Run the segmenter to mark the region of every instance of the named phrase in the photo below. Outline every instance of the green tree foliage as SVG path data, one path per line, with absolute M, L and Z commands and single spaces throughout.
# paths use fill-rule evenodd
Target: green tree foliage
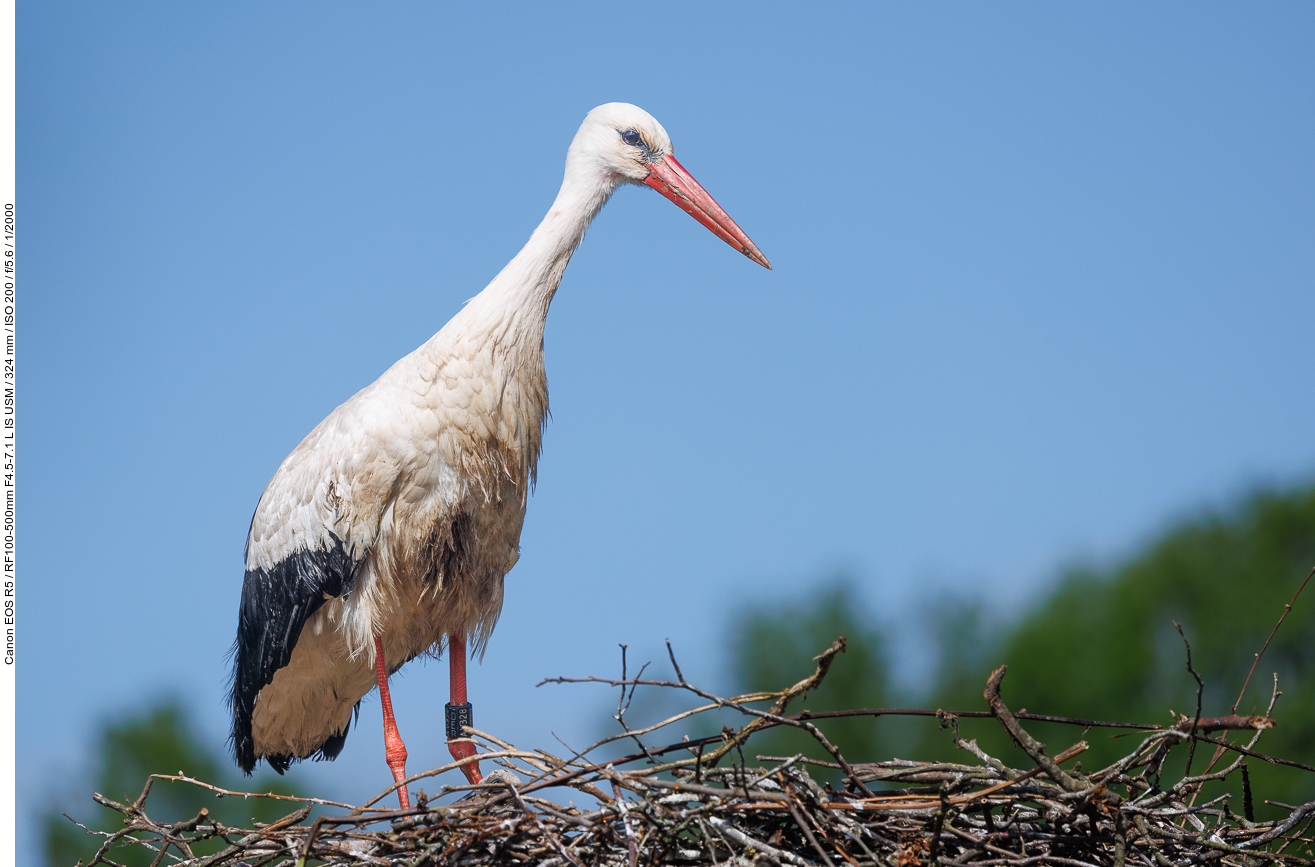
M 791 707 L 791 713 L 805 708 L 814 711 L 883 706 L 888 694 L 887 669 L 881 633 L 863 619 L 851 585 L 841 582 L 805 601 L 780 608 L 758 607 L 742 615 L 734 630 L 736 677 L 742 691 L 777 690 L 807 677 L 816 668 L 811 658 L 826 649 L 840 634 L 847 637 L 847 652 L 838 656 L 821 688 L 806 698 L 804 705 Z M 847 754 L 872 755 L 890 742 L 889 728 L 865 719 L 838 719 L 820 723 L 828 738 Z M 752 743 L 754 754 L 789 756 L 798 753 L 821 759 L 830 758 L 806 732 L 778 727 L 755 737 Z
M 175 700 L 166 700 L 131 716 L 106 723 L 98 734 L 94 790 L 119 803 L 131 803 L 139 796 L 150 773 L 184 773 L 227 789 L 295 794 L 295 790 L 280 778 L 264 777 L 252 779 L 241 777 L 226 757 L 200 739 L 187 709 Z M 271 822 L 289 813 L 295 805 L 264 799 L 218 798 L 212 793 L 189 784 L 155 781 L 147 802 L 147 813 L 161 823 L 184 821 L 195 816 L 204 807 L 222 823 L 249 827 L 252 821 Z M 50 867 L 72 867 L 79 859 L 86 864 L 104 840 L 100 837 L 92 837 L 60 814 L 64 813 L 95 830 L 112 831 L 122 828 L 122 815 L 93 802 L 85 788 L 70 799 L 67 805 L 52 806 L 44 821 L 45 860 Z M 126 867 L 150 865 L 154 853 L 142 847 L 115 850 L 112 859 Z
M 982 690 L 990 671 L 1004 662 L 1010 666 L 1001 693 L 1011 708 L 1058 715 L 1131 722 L 1170 723 L 1170 710 L 1191 717 L 1196 713 L 1196 682 L 1185 669 L 1185 647 L 1173 624 L 1178 622 L 1191 642 L 1193 665 L 1204 681 L 1202 716 L 1229 714 L 1255 657 L 1290 598 L 1315 563 L 1315 487 L 1295 491 L 1258 494 L 1231 510 L 1186 521 L 1155 539 L 1128 562 L 1110 569 L 1073 569 L 1062 575 L 1054 590 L 1014 622 L 988 630 L 972 605 L 948 605 L 936 617 L 941 660 L 932 694 L 904 699 L 920 706 L 953 710 L 985 710 Z M 825 595 L 814 605 L 753 613 L 737 633 L 736 657 L 741 686 L 778 688 L 803 674 L 799 659 L 819 651 L 837 632 L 861 638 L 859 659 L 843 657 L 810 707 L 879 707 L 885 681 L 879 635 L 859 617 L 844 588 Z M 1265 712 L 1276 671 L 1283 694 L 1273 712 L 1280 725 L 1259 742 L 1263 752 L 1315 765 L 1315 584 L 1314 580 L 1277 633 L 1237 710 L 1244 714 Z M 1264 799 L 1296 804 L 1315 799 L 1315 774 L 1252 761 L 1249 768 L 1259 814 Z M 846 756 L 857 761 L 891 757 L 890 743 L 877 738 L 886 722 L 852 722 L 842 739 Z M 961 720 L 962 735 L 1018 767 L 1030 762 L 993 721 Z M 1103 766 L 1133 749 L 1135 736 L 1111 738 L 1109 729 L 1092 729 L 1085 737 L 1092 748 L 1080 758 L 1087 769 Z M 952 736 L 928 720 L 917 725 L 921 741 L 912 749 L 921 758 L 953 758 Z M 1080 728 L 1028 724 L 1030 730 L 1056 753 L 1085 736 Z M 1188 749 L 1177 747 L 1165 773 L 1181 772 Z M 1193 768 L 1199 773 L 1211 759 L 1212 748 L 1197 748 Z M 793 739 L 774 754 L 791 754 L 802 747 Z M 1204 793 L 1210 797 L 1237 786 L 1232 781 Z

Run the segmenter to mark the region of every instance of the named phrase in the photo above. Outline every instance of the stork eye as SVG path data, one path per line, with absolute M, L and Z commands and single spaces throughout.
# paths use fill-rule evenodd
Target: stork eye
M 637 131 L 632 129 L 621 132 L 621 137 L 626 144 L 633 146 L 639 146 L 643 144 L 643 139 Z

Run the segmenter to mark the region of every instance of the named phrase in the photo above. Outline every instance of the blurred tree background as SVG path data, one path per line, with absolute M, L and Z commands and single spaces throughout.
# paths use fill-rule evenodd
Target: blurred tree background
M 810 672 L 809 659 L 842 633 L 850 639 L 848 652 L 837 659 L 821 689 L 805 703 L 810 710 L 903 706 L 965 711 L 987 709 L 981 692 L 992 669 L 1009 664 L 1001 695 L 1014 710 L 1115 721 L 1170 723 L 1170 711 L 1192 716 L 1196 707 L 1196 683 L 1185 667 L 1185 648 L 1172 622 L 1180 623 L 1191 643 L 1193 666 L 1205 682 L 1202 711 L 1205 717 L 1230 713 L 1257 653 L 1289 600 L 1315 564 L 1315 486 L 1289 492 L 1256 494 L 1232 509 L 1183 522 L 1148 544 L 1127 562 L 1109 569 L 1077 568 L 1064 573 L 1051 591 L 1017 619 L 992 628 L 980 608 L 957 601 L 935 612 L 937 671 L 929 693 L 900 695 L 893 691 L 879 629 L 865 619 L 851 589 L 843 584 L 775 609 L 759 608 L 744 615 L 734 633 L 735 672 L 740 690 L 779 689 Z M 1280 725 L 1261 738 L 1260 752 L 1315 765 L 1315 586 L 1292 609 L 1266 653 L 1237 709 L 1242 714 L 1265 712 L 1276 672 L 1282 695 L 1272 712 Z M 934 719 L 849 719 L 818 723 L 850 760 L 954 758 L 953 733 L 940 730 Z M 1259 819 L 1271 815 L 1260 804 L 1265 798 L 1294 805 L 1315 799 L 1315 774 L 1251 760 L 1250 771 Z M 960 733 L 1017 768 L 1031 765 L 994 720 L 962 720 Z M 1132 750 L 1135 736 L 1114 737 L 1111 730 L 1094 729 L 1085 736 L 1092 748 L 1080 758 L 1088 770 L 1104 766 Z M 808 737 L 778 729 L 754 741 L 753 754 L 826 756 Z M 1080 728 L 1028 723 L 1029 730 L 1056 753 L 1084 737 Z M 1187 750 L 1179 748 L 1165 773 L 1181 773 Z M 1201 772 L 1214 750 L 1198 748 L 1194 768 Z M 1233 784 L 1219 784 L 1203 794 L 1213 797 Z
M 96 765 L 91 788 L 112 800 L 127 804 L 137 800 L 150 773 L 183 773 L 230 790 L 298 794 L 292 785 L 270 773 L 247 779 L 239 775 L 230 759 L 207 746 L 186 708 L 175 699 L 164 699 L 140 712 L 103 724 L 97 738 Z M 123 815 L 94 803 L 85 784 L 49 807 L 44 822 L 45 862 L 52 867 L 66 867 L 90 861 L 105 838 L 90 835 L 72 823 L 64 814 L 99 832 L 121 830 Z M 219 798 L 213 793 L 188 784 L 156 780 L 147 801 L 149 815 L 158 822 L 169 823 L 193 819 L 203 807 L 222 823 L 250 827 L 252 821 L 270 823 L 292 811 L 296 805 L 265 799 Z M 148 867 L 155 853 L 136 845 L 130 849 L 117 847 L 111 857 L 125 867 Z M 210 853 L 197 849 L 198 857 Z

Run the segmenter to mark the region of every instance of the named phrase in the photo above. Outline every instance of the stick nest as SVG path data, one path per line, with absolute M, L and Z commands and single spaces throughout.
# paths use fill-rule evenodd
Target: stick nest
M 97 794 L 96 801 L 123 814 L 125 827 L 105 837 L 91 865 L 113 865 L 124 847 L 148 847 L 154 864 L 214 867 L 325 864 L 583 867 L 700 864 L 741 867 L 761 862 L 792 867 L 906 867 L 910 865 L 1150 865 L 1310 863 L 1315 802 L 1290 808 L 1284 819 L 1255 823 L 1231 812 L 1226 796 L 1197 804 L 1202 784 L 1245 773 L 1247 757 L 1314 769 L 1255 752 L 1256 742 L 1273 721 L 1267 716 L 1181 719 L 1174 727 L 1103 723 L 1010 712 L 999 695 L 1005 667 L 993 672 L 984 693 L 991 711 L 956 715 L 940 711 L 864 710 L 786 715 L 787 705 L 819 686 L 844 642 L 843 637 L 819 657 L 813 675 L 780 692 L 722 698 L 686 682 L 673 655 L 675 682 L 626 677 L 618 679 L 581 678 L 622 687 L 616 717 L 625 731 L 568 758 L 522 749 L 468 727 L 483 762 L 503 765 L 478 786 L 448 786 L 404 811 L 375 807 L 397 789 L 393 786 L 363 806 L 277 795 L 230 792 L 184 776 L 153 775 L 136 803 L 121 804 Z M 858 762 L 844 756 L 811 721 L 826 716 L 936 715 L 971 761 L 959 763 L 904 761 Z M 223 826 L 203 811 L 187 822 L 161 823 L 149 817 L 148 795 L 154 779 L 182 781 L 229 795 L 285 799 L 299 807 L 274 824 L 246 829 Z M 1135 749 L 1111 766 L 1087 774 L 1060 766 L 1088 748 L 1082 740 L 1051 758 L 1022 725 L 1030 719 L 1145 730 Z M 1032 760 L 1030 767 L 1012 768 L 957 735 L 957 716 L 993 716 Z M 651 727 L 632 729 L 624 714 L 639 685 L 684 691 L 704 703 Z M 833 760 L 759 756 L 755 767 L 745 759 L 753 734 L 774 726 L 798 727 L 812 735 Z M 750 721 L 712 737 L 648 747 L 646 738 L 675 722 L 718 709 L 736 709 Z M 1165 757 L 1174 749 L 1198 752 L 1215 756 L 1195 777 L 1188 758 L 1186 775 L 1173 784 L 1161 778 Z M 621 739 L 639 746 L 636 753 L 606 761 L 589 758 L 599 747 Z M 565 788 L 586 807 L 565 806 L 541 796 Z M 840 790 L 814 780 L 819 765 L 843 776 Z M 407 778 L 410 784 L 460 767 L 457 762 Z M 1229 743 L 1211 733 L 1247 731 L 1246 743 Z M 439 806 L 434 800 L 456 792 L 465 799 Z M 315 805 L 331 811 L 311 818 Z

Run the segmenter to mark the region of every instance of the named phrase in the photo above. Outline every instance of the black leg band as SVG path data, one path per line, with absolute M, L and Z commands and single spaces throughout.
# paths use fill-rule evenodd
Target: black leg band
M 463 726 L 473 726 L 473 706 L 468 702 L 461 705 L 454 705 L 450 703 L 445 705 L 446 727 L 446 735 L 448 739 L 469 737 L 463 730 Z

